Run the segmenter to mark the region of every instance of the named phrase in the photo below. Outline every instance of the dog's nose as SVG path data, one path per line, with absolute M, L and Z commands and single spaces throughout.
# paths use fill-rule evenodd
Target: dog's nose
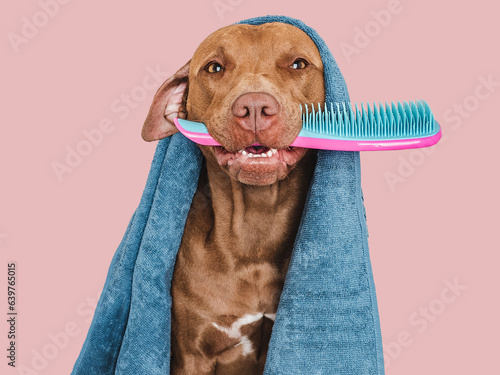
M 244 129 L 254 131 L 261 131 L 267 129 L 277 119 L 279 111 L 279 105 L 276 99 L 271 95 L 264 93 L 246 93 L 237 98 L 233 104 L 232 111 L 234 121 Z

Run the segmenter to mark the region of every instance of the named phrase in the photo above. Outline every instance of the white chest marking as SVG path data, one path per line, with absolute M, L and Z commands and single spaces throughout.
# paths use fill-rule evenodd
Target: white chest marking
M 219 330 L 225 333 L 230 337 L 235 339 L 239 339 L 239 343 L 235 346 L 242 346 L 244 356 L 248 355 L 253 351 L 253 347 L 250 339 L 246 336 L 242 335 L 241 331 L 241 327 L 258 321 L 264 317 L 264 313 L 257 313 L 259 314 L 252 315 L 248 314 L 237 320 L 228 328 L 220 326 L 216 323 L 212 323 L 213 326 Z M 274 313 L 269 315 L 275 315 Z

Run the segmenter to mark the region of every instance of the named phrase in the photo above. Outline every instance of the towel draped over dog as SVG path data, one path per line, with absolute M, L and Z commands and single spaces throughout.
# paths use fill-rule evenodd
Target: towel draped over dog
M 265 369 L 265 375 L 285 374 L 366 375 L 384 375 L 381 335 L 374 284 L 368 249 L 366 221 L 360 179 L 360 160 L 358 152 L 318 151 L 317 161 L 291 258 L 272 333 Z M 189 210 L 197 187 L 203 157 L 198 147 L 181 134 L 177 134 L 159 141 L 141 201 L 115 254 L 85 342 L 71 375 L 164 375 L 170 372 L 171 298 L 170 290 L 175 261 Z M 326 44 L 315 31 L 300 21 L 282 16 L 265 16 L 240 22 L 255 25 L 271 22 L 285 22 L 305 31 L 317 45 L 323 61 L 327 102 L 350 101 L 344 79 Z

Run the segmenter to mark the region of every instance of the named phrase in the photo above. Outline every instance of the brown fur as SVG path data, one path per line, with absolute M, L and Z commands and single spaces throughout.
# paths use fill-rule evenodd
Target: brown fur
M 276 313 L 278 304 L 314 165 L 315 153 L 302 149 L 287 150 L 300 130 L 299 103 L 324 102 L 323 66 L 316 46 L 307 35 L 295 27 L 280 23 L 272 23 L 258 26 L 234 25 L 218 30 L 201 43 L 190 62 L 164 84 L 157 93 L 143 130 L 143 137 L 149 141 L 173 134 L 172 118 L 178 116 L 205 123 L 210 133 L 224 148 L 200 146 L 206 161 L 186 224 L 175 267 L 172 285 L 173 308 L 172 313 L 172 374 L 238 374 L 262 374 L 273 321 L 265 316 L 239 328 L 236 338 L 227 333 L 231 326 L 247 315 Z M 243 162 L 231 154 L 257 143 L 278 150 L 278 161 L 255 160 L 251 163 Z M 244 99 L 243 107 L 255 104 L 257 110 L 242 122 L 243 112 L 233 104 L 248 92 L 252 94 Z M 204 68 L 212 62 L 218 63 L 225 69 L 218 73 L 209 73 Z M 299 58 L 310 63 L 303 69 L 292 69 L 291 65 Z M 181 93 L 186 106 L 173 91 L 188 80 L 187 88 Z M 251 344 L 251 351 L 244 356 L 245 345 L 240 336 L 246 337 Z M 277 105 L 272 111 L 267 107 L 274 99 Z

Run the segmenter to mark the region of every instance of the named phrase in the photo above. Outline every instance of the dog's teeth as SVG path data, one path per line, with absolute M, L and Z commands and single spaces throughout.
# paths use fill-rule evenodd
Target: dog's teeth
M 241 154 L 243 155 L 247 155 L 247 152 L 244 150 L 243 150 L 239 152 L 243 153 Z
M 254 159 L 255 158 L 260 157 L 262 156 L 259 154 L 253 154 Z
M 244 150 L 240 150 L 240 151 L 237 152 L 241 154 L 242 154 Z
M 248 153 L 248 157 L 252 158 L 253 156 L 254 158 L 254 154 L 250 153 Z
M 267 152 L 267 156 L 270 157 L 274 154 L 273 153 L 271 150 Z
M 273 153 L 271 154 L 276 154 L 277 153 L 277 149 L 271 148 L 271 150 L 269 150 Z
M 259 156 L 263 157 L 267 157 L 267 154 L 265 153 L 263 153 Z

